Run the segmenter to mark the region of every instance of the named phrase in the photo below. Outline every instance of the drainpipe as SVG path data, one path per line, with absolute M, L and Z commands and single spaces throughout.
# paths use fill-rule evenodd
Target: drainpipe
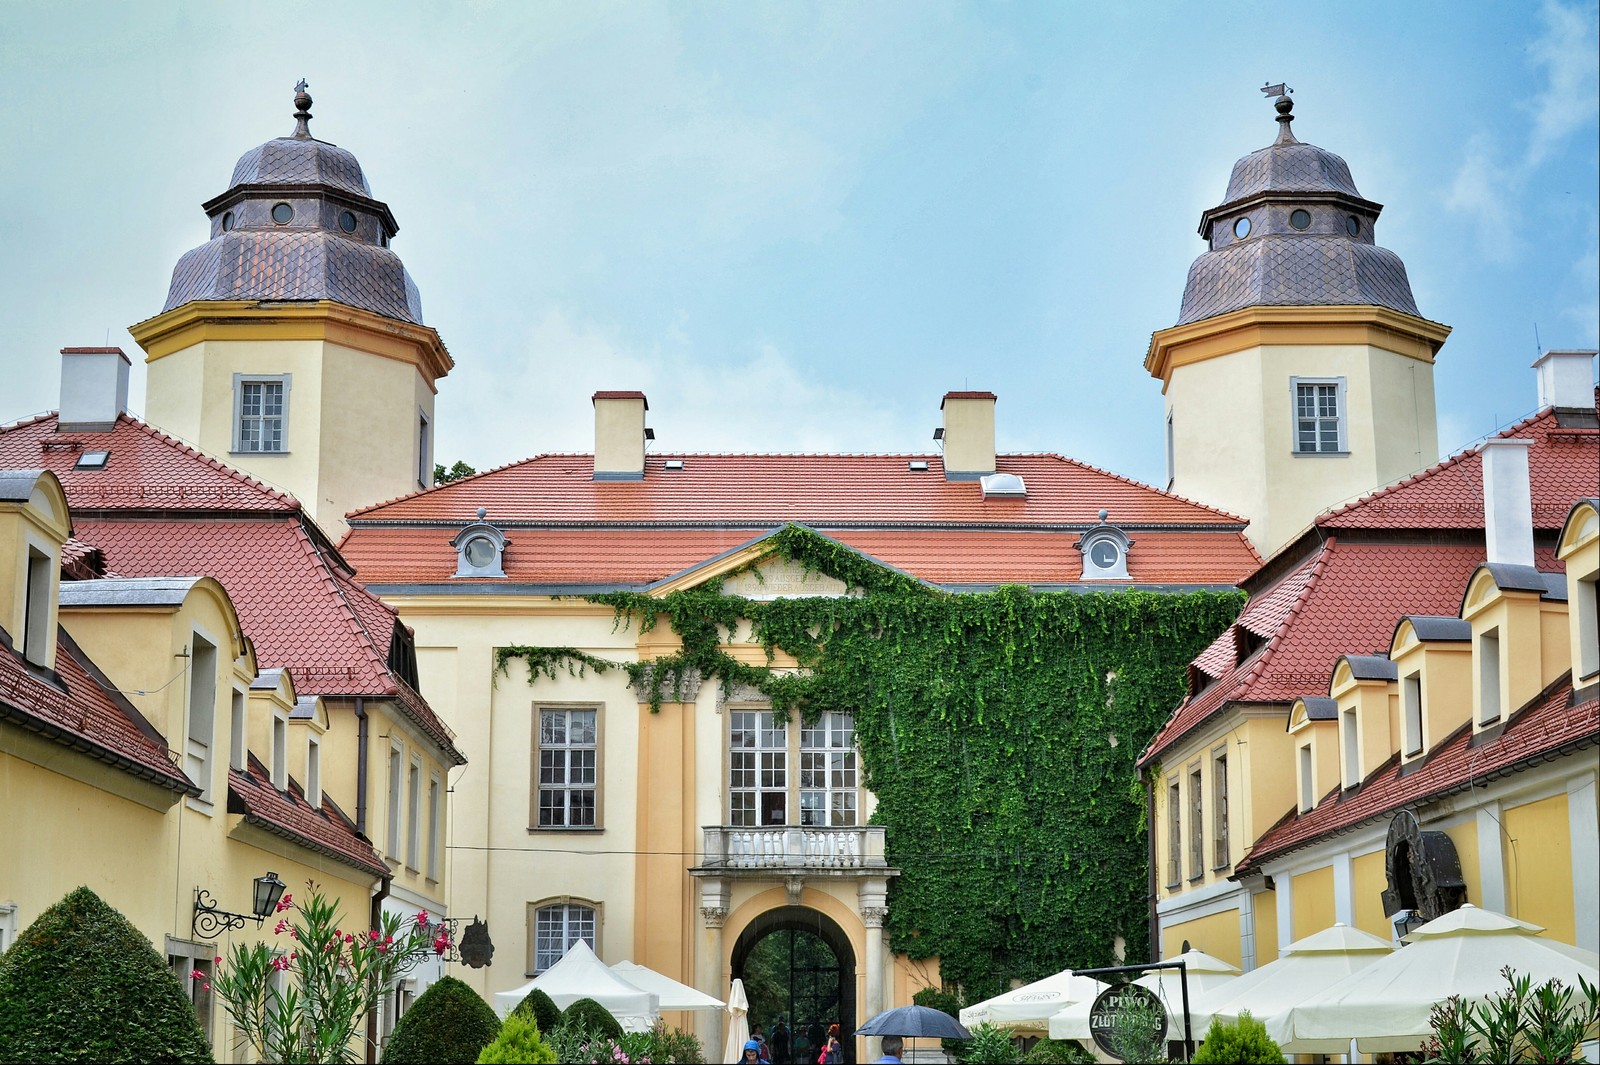
M 369 914 L 369 927 L 375 929 L 382 928 L 381 920 L 384 900 L 389 896 L 392 877 L 385 876 L 380 879 L 380 885 L 371 900 Z M 378 1041 L 378 1008 L 374 1007 L 367 1015 L 365 1057 L 366 1065 L 376 1065 Z
M 1148 878 L 1150 961 L 1160 960 L 1159 926 L 1156 863 L 1156 816 L 1154 798 L 1154 782 L 1149 772 L 1141 772 L 1147 792 L 1147 831 L 1149 856 L 1148 861 Z
M 355 714 L 358 724 L 358 754 L 357 775 L 356 828 L 358 835 L 366 837 L 368 772 L 369 719 L 364 707 L 364 699 L 358 696 L 355 700 Z

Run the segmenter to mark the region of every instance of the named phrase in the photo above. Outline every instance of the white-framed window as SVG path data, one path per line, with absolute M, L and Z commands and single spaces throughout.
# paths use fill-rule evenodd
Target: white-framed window
M 581 940 L 598 953 L 599 910 L 597 906 L 580 902 L 562 900 L 545 903 L 529 903 L 532 928 L 527 941 L 531 944 L 528 975 L 541 973 L 559 961 L 573 944 Z
M 234 374 L 233 379 L 234 409 L 232 450 L 237 453 L 279 453 L 287 451 L 287 422 L 291 375 L 254 375 Z
M 248 733 L 247 728 L 247 694 L 235 688 L 232 693 L 230 709 L 230 768 L 243 772 L 247 764 Z
M 755 827 L 763 825 L 785 825 L 787 821 L 788 777 L 788 731 L 771 710 L 738 710 L 730 713 L 730 825 L 737 827 Z
M 169 967 L 182 986 L 185 996 L 192 1004 L 198 1021 L 208 1042 L 212 1041 L 212 993 L 210 985 L 215 972 L 214 959 L 218 952 L 213 944 L 179 940 L 168 935 L 166 939 L 166 954 Z
M 288 723 L 286 718 L 280 714 L 274 713 L 272 725 L 272 762 L 270 770 L 270 776 L 273 786 L 280 791 L 288 790 L 288 760 L 287 751 Z
M 1324 453 L 1338 453 L 1346 451 L 1345 412 L 1345 378 L 1307 378 L 1293 377 L 1291 381 L 1294 430 L 1294 451 L 1301 454 Z
M 1359 784 L 1362 778 L 1361 773 L 1358 723 L 1355 708 L 1345 708 L 1340 715 L 1340 740 L 1342 759 L 1342 787 L 1347 789 Z
M 410 765 L 407 787 L 407 834 L 406 867 L 414 871 L 419 868 L 420 854 L 420 781 L 422 769 L 420 761 L 414 759 Z
M 1600 674 L 1600 576 L 1586 576 L 1577 579 L 1575 611 L 1578 637 L 1578 658 L 1574 665 L 1574 686 L 1583 686 L 1583 682 Z
M 52 586 L 52 563 L 50 555 L 28 544 L 24 596 L 23 630 L 21 649 L 26 660 L 42 667 L 48 663 L 52 635 L 49 624 Z
M 1191 879 L 1196 879 L 1204 875 L 1203 794 L 1203 775 L 1199 764 L 1190 768 L 1189 777 L 1189 862 Z
M 1315 806 L 1314 775 L 1314 766 L 1311 747 L 1308 743 L 1298 748 L 1299 790 L 1299 812 L 1304 813 L 1309 811 Z
M 1169 492 L 1172 488 L 1175 480 L 1175 440 L 1174 417 L 1173 412 L 1169 411 L 1166 418 L 1165 427 L 1166 459 L 1166 470 L 1167 474 L 1166 487 Z
M 432 469 L 431 430 L 430 420 L 426 412 L 419 411 L 418 422 L 418 454 L 417 479 L 419 487 L 426 488 L 431 486 Z
M 216 645 L 196 632 L 192 632 L 189 668 L 189 698 L 185 761 L 185 769 L 191 780 L 202 789 L 201 802 L 210 802 L 213 789 L 212 785 L 213 755 L 215 740 L 215 712 L 218 658 Z
M 426 873 L 427 879 L 438 881 L 442 854 L 442 807 L 443 795 L 442 782 L 436 774 L 430 777 L 428 803 L 428 861 Z
M 1479 713 L 1477 723 L 1482 727 L 1499 721 L 1502 715 L 1501 696 L 1501 644 L 1498 627 L 1487 631 L 1479 637 L 1477 649 L 1479 690 Z
M 313 809 L 320 808 L 322 787 L 320 765 L 320 743 L 315 735 L 308 735 L 307 748 L 307 762 L 305 794 L 308 803 Z
M 1228 762 L 1225 746 L 1212 754 L 1212 791 L 1214 812 L 1213 839 L 1213 867 L 1220 870 L 1231 864 L 1228 815 Z
M 802 826 L 853 826 L 857 824 L 857 762 L 853 715 L 830 712 L 820 715 L 815 723 L 801 726 L 800 813 Z
M 592 829 L 598 827 L 599 711 L 592 707 L 539 707 L 534 757 L 536 778 L 532 824 L 537 828 L 558 829 Z
M 1168 850 L 1167 887 L 1176 888 L 1182 880 L 1182 831 L 1181 790 L 1179 780 L 1174 777 L 1169 781 L 1167 806 L 1168 818 Z
M 1409 757 L 1422 753 L 1424 743 L 1423 728 L 1423 715 L 1422 680 L 1420 671 L 1409 674 L 1403 679 L 1401 695 L 1402 705 L 1403 753 Z
M 18 933 L 18 904 L 12 900 L 0 904 L 0 954 L 4 953 L 15 940 Z
M 402 811 L 403 765 L 403 749 L 397 744 L 391 746 L 389 762 L 388 815 L 387 838 L 387 855 L 398 862 L 400 852 Z

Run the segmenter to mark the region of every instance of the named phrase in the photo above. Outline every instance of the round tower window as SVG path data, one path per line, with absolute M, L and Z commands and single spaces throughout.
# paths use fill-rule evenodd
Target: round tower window
M 1346 226 L 1347 231 L 1352 237 L 1360 235 L 1360 221 L 1354 216 L 1347 217 Z
M 294 209 L 289 203 L 281 202 L 274 205 L 271 212 L 271 215 L 274 222 L 281 225 L 286 224 L 292 220 L 294 216 Z
M 1290 219 L 1290 223 L 1292 227 L 1298 230 L 1304 230 L 1308 228 L 1311 223 L 1311 217 L 1308 211 L 1301 209 L 1297 209 L 1291 213 Z
M 1248 236 L 1251 230 L 1251 223 L 1249 217 L 1241 217 L 1234 224 L 1233 231 L 1236 238 L 1242 239 Z
M 496 549 L 492 540 L 484 536 L 476 536 L 468 540 L 464 549 L 464 554 L 467 562 L 472 566 L 480 569 L 490 566 L 495 559 Z
M 342 230 L 347 233 L 354 232 L 357 226 L 357 220 L 355 215 L 351 211 L 342 211 L 339 217 L 339 225 Z
M 1120 558 L 1121 553 L 1119 547 L 1114 541 L 1107 539 L 1101 539 L 1095 543 L 1090 550 L 1090 559 L 1095 566 L 1101 569 L 1110 569 L 1116 566 Z
M 223 231 L 230 231 L 234 225 L 234 214 L 230 211 L 225 213 L 221 221 L 221 227 Z

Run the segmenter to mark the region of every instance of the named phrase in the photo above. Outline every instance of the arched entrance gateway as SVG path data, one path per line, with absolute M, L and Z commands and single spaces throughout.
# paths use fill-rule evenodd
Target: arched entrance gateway
M 772 1024 L 781 1017 L 791 1032 L 789 1061 L 808 1063 L 816 1060 L 823 1035 L 832 1024 L 838 1024 L 847 1062 L 854 1059 L 854 1032 L 856 1025 L 856 957 L 849 938 L 838 924 L 820 911 L 803 906 L 785 906 L 762 913 L 740 933 L 731 951 L 731 976 L 743 980 L 750 1007 L 750 1024 L 770 1033 Z

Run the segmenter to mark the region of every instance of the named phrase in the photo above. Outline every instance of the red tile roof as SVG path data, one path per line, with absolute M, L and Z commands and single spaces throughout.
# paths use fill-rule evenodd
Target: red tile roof
M 1257 841 L 1239 867 L 1240 874 L 1259 867 L 1269 860 L 1379 818 L 1407 806 L 1475 786 L 1557 756 L 1600 744 L 1600 699 L 1593 696 L 1575 705 L 1570 673 L 1510 719 L 1499 737 L 1473 746 L 1471 725 L 1464 725 L 1438 746 L 1417 769 L 1402 775 L 1398 758 L 1392 759 L 1347 793 L 1335 790 L 1307 813 L 1292 812 Z
M 281 792 L 274 787 L 266 767 L 252 754 L 244 771 L 229 769 L 228 811 L 243 816 L 245 821 L 374 876 L 388 876 L 391 872 L 368 840 L 357 832 L 355 826 L 324 793 L 320 808 L 312 808 L 306 800 L 303 789 L 291 779 L 289 790 Z
M 106 575 L 103 556 L 99 549 L 74 537 L 70 537 L 62 547 L 61 572 L 64 579 L 73 580 L 84 580 L 100 578 Z
M 58 688 L 25 665 L 4 629 L 0 627 L 0 718 L 172 791 L 197 796 L 201 791 L 176 767 L 176 758 L 154 727 L 102 677 L 64 630 L 58 629 L 57 675 L 66 690 Z
M 1484 528 L 1481 448 L 1467 450 L 1413 476 L 1318 517 L 1316 524 L 1325 528 L 1406 529 L 1480 529 Z M 1600 482 L 1600 429 L 1560 427 L 1555 410 L 1549 408 L 1497 434 L 1499 438 L 1533 440 L 1529 453 L 1534 525 L 1538 530 L 1560 530 L 1575 498 L 1594 494 Z
M 59 477 L 75 514 L 107 509 L 255 512 L 286 512 L 300 509 L 294 497 L 267 486 L 127 414 L 121 414 L 111 432 L 58 432 L 56 415 L 48 414 L 0 428 L 0 468 L 48 468 Z M 104 468 L 80 471 L 74 467 L 81 452 L 105 450 L 110 454 Z

